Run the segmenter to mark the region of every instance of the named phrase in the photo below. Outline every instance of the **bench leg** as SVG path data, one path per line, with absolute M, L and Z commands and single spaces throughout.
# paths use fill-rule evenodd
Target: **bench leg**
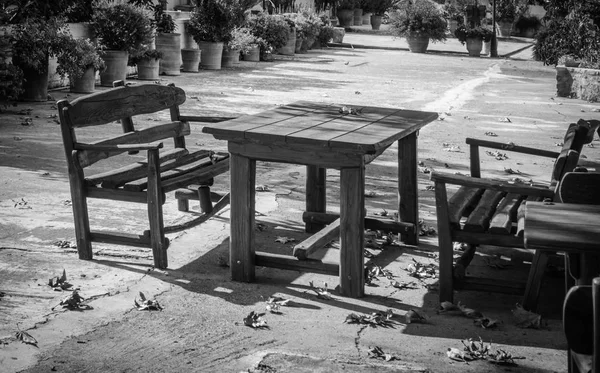
M 541 288 L 544 273 L 548 263 L 548 253 L 541 250 L 536 250 L 532 261 L 525 292 L 523 300 L 523 308 L 536 313 L 537 304 Z
M 167 247 L 167 242 L 165 238 L 162 205 L 163 200 L 161 188 L 159 182 L 160 177 L 159 173 L 158 150 L 150 150 L 148 158 L 148 186 L 147 190 L 148 200 L 148 211 L 150 230 L 151 247 L 153 251 L 154 265 L 160 269 L 168 268 Z
M 438 220 L 438 234 L 439 256 L 439 299 L 440 303 L 446 301 L 453 302 L 453 251 L 453 245 L 450 228 L 449 215 L 446 187 L 445 183 L 436 182 L 435 187 L 436 209 Z
M 198 194 L 200 205 L 200 211 L 203 213 L 208 213 L 212 212 L 213 208 L 210 191 L 210 187 L 205 185 L 203 185 L 198 188 Z
M 340 291 L 342 295 L 356 298 L 364 296 L 364 218 L 365 218 L 364 207 L 365 169 L 363 164 L 362 167 L 350 168 L 341 168 L 340 217 L 340 239 L 341 243 L 340 258 Z
M 306 212 L 326 212 L 326 169 L 324 168 L 307 165 L 306 188 Z M 322 229 L 326 225 L 315 223 L 306 222 L 305 227 L 305 231 L 309 233 L 314 233 Z
M 253 282 L 255 277 L 255 258 L 254 239 L 255 217 L 255 193 L 256 161 L 236 154 L 231 154 L 230 161 L 230 171 L 231 209 L 230 214 L 231 218 L 230 225 L 230 254 L 231 276 L 233 281 Z
M 177 199 L 178 203 L 178 211 L 187 212 L 189 211 L 189 199 L 179 198 Z
M 73 211 L 77 247 L 79 259 L 87 260 L 91 260 L 93 257 L 90 234 L 90 228 L 87 201 L 85 195 L 85 190 L 83 178 L 83 172 L 69 170 L 69 175 L 71 190 L 71 199 Z
M 402 234 L 404 243 L 411 245 L 418 245 L 418 199 L 417 186 L 418 182 L 417 175 L 417 134 L 416 132 L 398 140 L 398 184 L 399 220 L 402 222 L 412 223 L 416 226 L 413 233 Z

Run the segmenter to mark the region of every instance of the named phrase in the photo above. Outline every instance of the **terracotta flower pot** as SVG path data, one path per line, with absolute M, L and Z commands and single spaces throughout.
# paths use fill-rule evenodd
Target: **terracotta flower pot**
M 338 22 L 340 27 L 348 27 L 353 25 L 354 15 L 354 13 L 352 9 L 341 9 L 337 11 L 337 17 L 339 22 Z
M 92 67 L 88 67 L 82 76 L 76 79 L 72 79 L 70 82 L 70 91 L 74 93 L 93 93 L 95 90 L 96 70 Z
M 159 79 L 159 73 L 160 59 L 149 58 L 151 59 L 145 59 L 141 60 L 137 63 L 138 77 L 139 80 L 155 80 Z
M 182 70 L 185 72 L 199 72 L 199 66 L 201 59 L 201 50 L 197 49 L 182 49 L 181 52 L 183 64 Z
M 181 74 L 182 57 L 181 56 L 181 34 L 177 33 L 158 33 L 155 40 L 156 50 L 162 52 L 162 57 L 159 64 L 159 74 L 163 74 L 171 76 L 177 76 Z
M 202 55 L 200 65 L 203 69 L 214 70 L 220 70 L 221 66 L 223 49 L 224 42 L 207 42 L 203 41 L 198 43 L 199 48 L 202 52 Z
M 483 47 L 483 39 L 481 38 L 467 38 L 466 42 L 466 46 L 469 54 L 469 56 L 476 57 L 480 57 L 481 52 Z
M 380 15 L 372 15 L 370 18 L 370 20 L 371 26 L 373 30 L 379 30 L 382 23 L 382 16 Z
M 100 72 L 100 78 L 101 86 L 112 87 L 114 81 L 121 80 L 125 81 L 127 76 L 128 67 L 127 65 L 129 53 L 126 51 L 108 50 L 104 50 L 101 54 L 102 59 L 105 61 L 106 68 Z
M 409 46 L 409 50 L 413 53 L 426 53 L 429 42 L 429 38 L 428 36 L 420 35 L 416 35 L 414 36 L 407 36 L 406 38 Z

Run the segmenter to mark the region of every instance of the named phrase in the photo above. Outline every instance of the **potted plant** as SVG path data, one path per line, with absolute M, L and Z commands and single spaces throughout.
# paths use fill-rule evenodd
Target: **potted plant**
M 316 42 L 313 44 L 313 48 L 321 48 L 328 45 L 332 40 L 334 36 L 334 28 L 329 21 L 329 17 L 324 14 L 320 16 L 322 22 Z
M 32 17 L 14 25 L 12 31 L 12 36 L 14 41 L 12 62 L 22 70 L 24 75 L 23 92 L 21 99 L 27 101 L 47 101 L 47 96 L 49 68 L 48 65 L 50 56 L 56 56 L 64 47 L 69 36 L 62 21 L 55 17 L 45 18 Z
M 231 67 L 234 65 L 239 63 L 240 53 L 248 53 L 253 46 L 257 45 L 257 39 L 248 27 L 235 27 L 231 32 L 228 43 L 224 47 L 222 61 L 222 67 Z
M 65 48 L 58 55 L 57 59 L 58 61 L 57 72 L 63 79 L 68 76 L 70 84 L 70 91 L 76 93 L 94 93 L 96 72 L 105 67 L 104 61 L 100 56 L 97 50 L 97 45 L 89 39 L 77 39 L 71 38 L 66 40 Z
M 9 105 L 15 105 L 23 91 L 22 87 L 23 81 L 23 73 L 21 69 L 11 63 L 5 62 L 0 62 L 0 70 L 3 74 L 0 74 L 0 112 Z
M 74 39 L 79 39 L 87 38 L 91 39 L 94 37 L 91 24 L 94 12 L 98 4 L 98 0 L 93 0 L 89 1 L 77 1 L 67 8 L 64 15 L 69 30 Z
M 162 52 L 158 50 L 149 48 L 135 54 L 134 56 L 130 57 L 130 65 L 137 65 L 137 78 L 140 80 L 155 80 L 159 79 L 160 61 L 163 56 Z
M 106 64 L 106 68 L 100 72 L 101 86 L 112 86 L 114 80 L 126 80 L 128 59 L 129 55 L 135 55 L 145 49 L 152 41 L 153 31 L 150 19 L 140 8 L 129 4 L 118 3 L 104 6 L 97 9 L 94 14 L 93 21 L 93 30 L 103 49 L 101 55 Z
M 391 13 L 390 18 L 391 31 L 393 35 L 406 37 L 411 52 L 416 53 L 425 53 L 430 40 L 434 42 L 445 41 L 447 24 L 439 7 L 430 0 L 405 0 L 400 2 L 397 10 Z
M 514 26 L 519 30 L 519 35 L 524 37 L 533 38 L 542 25 L 542 24 L 539 18 L 533 15 L 521 15 L 518 19 Z
M 356 0 L 339 0 L 336 4 L 336 15 L 338 19 L 338 25 L 341 27 L 348 27 L 354 25 L 354 9 L 356 4 Z
M 156 31 L 155 42 L 156 50 L 161 52 L 162 56 L 159 61 L 159 74 L 175 76 L 180 75 L 180 69 L 182 64 L 181 33 L 174 33 L 177 27 L 171 15 L 165 12 L 167 5 L 167 0 L 158 0 L 158 3 L 152 6 L 154 17 L 153 21 Z M 190 53 L 186 52 L 186 55 Z
M 498 25 L 498 31 L 500 37 L 510 37 L 512 32 L 515 21 L 518 17 L 526 8 L 525 6 L 520 6 L 519 0 L 496 0 L 496 21 Z
M 455 35 L 462 44 L 467 46 L 467 49 L 469 53 L 469 56 L 478 57 L 480 56 L 483 45 L 483 43 L 491 40 L 493 33 L 489 28 L 481 26 L 471 27 L 464 25 L 460 25 L 455 32 Z
M 443 10 L 444 16 L 448 23 L 450 32 L 452 36 L 458 27 L 458 26 L 465 23 L 464 18 L 464 11 L 460 9 L 458 5 L 454 2 L 448 1 L 443 6 Z
M 284 55 L 292 55 L 295 53 L 295 49 L 296 41 L 298 36 L 296 26 L 294 19 L 297 13 L 283 13 L 284 20 L 288 23 L 289 27 L 287 31 L 287 41 L 285 45 L 277 49 L 277 53 Z
M 318 36 L 323 22 L 314 12 L 304 11 L 296 14 L 293 19 L 297 30 L 297 39 L 302 39 L 301 47 L 296 49 L 296 53 L 301 52 L 305 52 L 312 47 Z
M 203 68 L 210 69 L 220 69 L 222 56 L 223 45 L 229 35 L 226 11 L 223 5 L 215 0 L 198 0 L 198 6 L 192 11 L 187 31 L 190 33 L 202 52 L 202 57 L 201 64 Z
M 373 30 L 379 30 L 382 22 L 382 19 L 386 12 L 391 8 L 393 4 L 393 0 L 372 0 L 367 4 L 369 4 L 368 9 L 372 14 L 370 18 L 370 23 Z
M 289 26 L 289 23 L 285 20 L 283 16 L 277 15 L 271 15 L 263 13 L 258 14 L 250 17 L 248 21 L 248 26 L 255 37 L 259 40 L 260 52 L 260 58 L 263 60 L 269 60 L 272 52 L 286 45 Z

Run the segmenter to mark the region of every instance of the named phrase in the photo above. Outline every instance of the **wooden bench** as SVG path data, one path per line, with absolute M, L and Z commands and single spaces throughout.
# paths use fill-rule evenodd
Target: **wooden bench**
M 65 152 L 67 160 L 78 253 L 81 259 L 93 259 L 91 242 L 99 242 L 152 248 L 155 267 L 162 268 L 168 267 L 167 252 L 169 242 L 165 235 L 204 222 L 228 204 L 229 193 L 212 207 L 210 188 L 215 177 L 229 170 L 229 155 L 208 150 L 191 150 L 186 147 L 186 136 L 191 133 L 190 121 L 214 123 L 232 118 L 188 116 L 181 115 L 179 108 L 186 100 L 185 92 L 179 87 L 150 84 L 124 86 L 123 82 L 116 82 L 116 88 L 81 97 L 72 101 L 62 100 L 57 103 Z M 149 229 L 138 235 L 119 232 L 90 230 L 87 198 L 94 198 L 147 204 Z M 166 193 L 193 186 L 200 195 L 204 214 L 180 225 L 169 227 L 164 227 L 162 206 L 166 200 Z M 147 159 L 116 167 L 104 172 L 89 175 L 84 171 L 87 167 L 111 157 L 127 153 L 133 155 L 139 152 L 147 152 Z M 135 129 L 133 117 L 158 112 L 169 109 L 170 121 L 151 125 L 139 130 Z M 107 137 L 95 142 L 82 142 L 77 138 L 85 138 L 88 129 L 102 125 Z M 109 124 L 120 120 L 123 133 L 117 133 Z M 166 148 L 161 140 L 173 139 L 173 146 Z
M 583 145 L 591 142 L 600 122 L 580 120 L 578 123 L 570 125 L 565 135 L 561 152 L 555 152 L 520 146 L 504 144 L 484 140 L 466 139 L 470 146 L 471 164 L 471 177 L 433 172 L 430 179 L 435 182 L 435 186 L 440 262 L 440 302 L 453 300 L 453 293 L 455 289 L 488 291 L 514 294 L 524 294 L 523 304 L 526 309 L 535 310 L 543 273 L 548 261 L 547 252 L 536 250 L 528 279 L 526 284 L 508 280 L 487 279 L 466 275 L 466 269 L 475 255 L 477 246 L 483 244 L 511 248 L 524 248 L 522 229 L 522 219 L 519 219 L 519 208 L 528 200 L 554 199 L 556 185 L 565 173 L 576 168 Z M 487 147 L 509 152 L 518 152 L 538 156 L 556 158 L 549 186 L 534 186 L 499 180 L 484 179 L 480 178 L 479 147 Z M 467 248 L 453 266 L 453 242 L 468 243 Z M 446 184 L 460 185 L 459 189 L 449 199 Z

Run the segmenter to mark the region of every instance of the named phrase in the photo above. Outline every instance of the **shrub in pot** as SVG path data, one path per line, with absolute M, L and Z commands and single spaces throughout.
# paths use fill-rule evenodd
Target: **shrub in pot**
M 134 55 L 140 52 L 152 42 L 153 32 L 151 21 L 141 8 L 128 4 L 113 4 L 96 9 L 93 19 L 93 26 L 94 32 L 103 48 L 102 56 L 106 64 L 106 68 L 100 74 L 101 86 L 112 86 L 113 80 L 126 80 L 128 55 Z
M 520 0 L 496 0 L 496 12 L 495 16 L 498 27 L 499 33 L 501 37 L 510 37 L 515 21 L 520 15 L 524 13 L 527 8 L 526 4 L 522 6 Z
M 3 62 L 0 65 L 0 71 L 5 72 L 0 75 L 0 113 L 7 105 L 15 105 L 23 91 L 22 87 L 23 81 L 23 73 L 21 69 L 11 63 Z
M 159 73 L 160 61 L 163 56 L 162 52 L 155 49 L 145 49 L 144 51 L 136 53 L 136 54 L 130 57 L 129 62 L 130 65 L 136 65 L 138 72 L 138 80 L 155 80 L 159 79 Z
M 353 25 L 354 21 L 354 8 L 356 7 L 357 1 L 355 0 L 339 0 L 336 4 L 336 13 L 338 20 L 339 26 L 344 27 L 348 27 Z
M 322 22 L 317 39 L 316 45 L 317 43 L 319 47 L 327 46 L 328 43 L 331 42 L 334 36 L 334 28 L 326 15 L 321 15 L 320 17 Z
M 162 57 L 159 64 L 159 73 L 173 76 L 180 75 L 180 68 L 182 64 L 181 47 L 181 34 L 175 32 L 177 27 L 171 15 L 165 12 L 167 4 L 167 0 L 159 0 L 157 4 L 152 7 L 154 18 L 153 22 L 156 30 L 156 34 L 155 41 L 156 49 L 162 53 Z
M 222 62 L 222 66 L 229 67 L 240 62 L 239 61 L 240 53 L 248 53 L 252 47 L 257 45 L 259 41 L 252 33 L 248 27 L 235 27 L 231 32 L 228 43 L 224 46 Z
M 259 14 L 252 16 L 248 19 L 248 26 L 255 37 L 259 38 L 260 42 L 260 56 L 261 60 L 269 60 L 272 52 L 286 45 L 288 32 L 289 28 L 289 24 L 282 15 L 271 15 L 264 13 L 259 13 Z
M 382 19 L 386 12 L 391 8 L 393 4 L 392 0 L 372 0 L 366 1 L 363 5 L 363 9 L 365 12 L 372 13 L 370 19 L 370 23 L 373 30 L 379 30 L 382 22 Z
M 442 12 L 438 6 L 432 0 L 414 0 L 410 1 L 403 1 L 399 4 L 398 9 L 390 14 L 390 23 L 392 35 L 406 37 L 411 52 L 420 53 L 425 53 L 430 40 L 434 42 L 442 41 L 446 41 L 446 31 L 447 25 Z
M 74 39 L 72 38 L 68 40 L 64 50 L 58 56 L 58 63 L 57 72 L 62 78 L 69 77 L 71 92 L 80 93 L 92 93 L 94 90 L 96 72 L 106 67 L 104 61 L 100 56 L 97 50 L 97 45 L 89 39 Z
M 455 35 L 462 44 L 467 46 L 467 50 L 469 51 L 469 55 L 475 57 L 479 57 L 483 46 L 483 43 L 491 40 L 493 34 L 492 30 L 486 27 L 480 26 L 473 27 L 469 27 L 465 25 L 460 25 L 455 32 Z
M 294 22 L 296 27 L 297 37 L 303 39 L 302 46 L 301 50 L 304 52 L 308 49 L 312 47 L 318 36 L 323 23 L 320 17 L 318 17 L 316 13 L 308 11 L 301 11 L 303 12 L 296 13 L 293 18 L 292 18 Z

